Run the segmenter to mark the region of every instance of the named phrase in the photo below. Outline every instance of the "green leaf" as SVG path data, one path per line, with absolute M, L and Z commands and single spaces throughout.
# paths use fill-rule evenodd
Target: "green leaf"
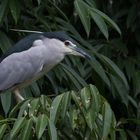
M 53 2 L 55 1 L 51 1 L 49 0 L 49 3 L 51 3 L 55 9 L 55 11 L 59 13 L 65 20 L 69 22 L 69 20 L 66 15 L 61 9 L 61 7 L 60 7 Z
M 4 123 L 8 123 L 11 122 L 9 123 L 13 122 L 12 123 L 17 120 L 14 118 L 9 118 L 5 119 L 1 118 L 0 122 L 1 124 Z
M 99 28 L 100 30 L 106 38 L 107 40 L 109 36 L 108 32 L 108 29 L 106 24 L 101 16 L 95 12 L 91 11 L 90 14 L 93 19 Z
M 77 126 L 76 122 L 78 119 L 78 113 L 76 109 L 70 108 L 69 115 L 70 127 L 71 125 L 72 130 L 75 130 Z
M 40 91 L 39 87 L 37 83 L 38 82 L 34 82 L 33 84 L 32 82 L 31 89 L 32 91 L 35 96 L 39 96 L 41 94 Z
M 132 105 L 136 108 L 138 108 L 138 106 L 137 102 L 134 98 L 129 95 L 128 94 L 128 99 Z
M 17 111 L 20 109 L 20 111 L 24 103 L 26 104 L 26 107 L 29 101 L 29 100 L 23 100 L 22 102 L 19 102 L 17 105 L 14 106 L 14 108 L 10 111 L 10 113 L 9 113 L 9 118 L 16 117 L 17 114 Z M 25 102 L 26 102 L 26 103 Z
M 87 3 L 92 7 L 96 8 L 97 7 L 96 2 L 97 1 L 90 0 L 86 0 Z
M 18 0 L 10 0 L 10 7 L 11 13 L 14 19 L 16 24 L 17 24 L 18 18 L 19 20 L 20 10 L 20 4 Z
M 122 82 L 121 80 L 110 74 L 110 76 L 113 86 L 114 84 L 115 89 L 121 98 L 122 102 L 127 106 L 128 106 L 128 92 L 126 88 Z M 118 96 L 117 94 L 116 96 Z
M 5 132 L 7 128 L 7 124 L 3 124 L 0 128 L 0 139 L 2 139 Z
M 18 105 L 16 110 L 16 107 L 15 109 L 15 113 L 16 111 L 18 108 L 18 107 L 20 107 L 20 111 L 19 110 L 18 116 L 19 118 L 23 116 L 25 112 L 26 111 L 27 111 L 29 107 L 28 107 L 30 100 L 26 100 L 24 103 L 24 100 L 22 105 L 21 103 L 21 107 L 19 106 Z
M 128 78 L 129 82 L 131 79 L 135 74 L 135 63 L 130 59 L 128 59 L 124 62 L 126 74 Z M 117 44 L 117 45 L 121 46 L 118 44 Z M 124 48 L 124 47 L 123 46 L 123 48 Z
M 100 109 L 101 103 L 100 95 L 98 90 L 95 86 L 90 84 L 89 86 L 91 95 L 93 102 L 92 100 L 93 103 L 94 111 L 97 116 L 98 114 Z
M 40 99 L 40 103 L 43 110 L 47 110 L 45 109 L 50 107 L 52 102 L 51 99 L 44 95 L 41 95 Z
M 76 88 L 80 90 L 81 88 L 81 86 L 77 80 L 68 70 L 64 69 L 64 71 L 70 79 L 75 86 Z
M 72 98 L 78 108 L 82 114 L 82 116 L 83 116 L 85 120 L 87 125 L 90 129 L 92 132 L 93 124 L 91 122 L 93 121 L 91 119 L 93 118 L 91 118 L 89 113 L 87 113 L 87 111 L 83 106 L 82 101 L 81 103 L 81 99 L 78 95 L 77 97 L 77 93 L 73 91 L 71 92 Z M 75 121 L 77 118 L 77 113 L 79 112 L 74 111 L 70 111 L 72 112 L 72 116 L 71 114 L 72 118 L 70 118 L 72 127 L 74 129 L 76 126 L 76 122 Z
M 82 89 L 80 93 L 82 103 L 86 110 L 88 110 L 91 104 L 91 100 L 92 100 L 91 96 L 90 91 L 89 89 L 85 87 L 85 88 Z
M 31 116 L 36 115 L 39 107 L 39 98 L 35 99 L 34 99 L 28 104 L 29 108 L 29 115 Z
M 43 114 L 39 116 L 36 121 L 36 134 L 38 139 L 40 139 L 42 136 L 48 123 L 48 119 L 47 115 Z
M 109 89 L 111 87 L 110 84 L 109 78 L 107 76 L 104 69 L 100 63 L 93 57 L 92 56 L 92 61 L 89 61 L 89 62 L 91 66 L 94 70 L 100 77 L 105 83 L 108 87 Z
M 83 113 L 83 117 L 85 118 L 87 124 L 91 131 L 93 130 L 96 117 L 97 117 L 100 107 L 100 98 L 98 94 L 99 94 L 97 89 L 92 85 L 91 85 L 87 87 L 86 87 L 81 90 L 80 95 L 81 98 L 78 97 L 75 92 L 71 92 L 72 97 L 75 103 L 81 111 Z
M 102 140 L 105 140 L 107 137 L 109 133 L 111 128 L 112 118 L 112 111 L 108 103 L 105 101 L 103 105 L 103 124 L 102 133 L 102 137 L 101 135 Z
M 0 31 L 0 48 L 4 54 L 8 49 L 12 46 L 10 45 L 12 45 L 10 40 L 5 33 Z
M 120 135 L 120 140 L 127 140 L 127 136 L 125 131 L 126 130 L 122 129 L 119 131 Z
M 112 124 L 110 134 L 111 140 L 116 140 L 116 128 L 117 124 L 116 123 L 116 119 L 114 114 L 113 112 L 112 120 Z
M 58 93 L 58 87 L 57 83 L 54 78 L 54 75 L 50 72 L 46 74 L 46 76 L 49 80 L 51 82 L 51 86 L 52 85 L 54 90 L 57 95 Z
M 21 138 L 19 139 L 24 140 L 30 140 L 30 137 L 32 133 L 33 121 L 31 117 L 30 119 L 25 121 L 25 124 L 22 130 L 21 134 Z
M 7 7 L 8 7 L 9 0 L 4 0 L 1 2 L 0 9 L 1 9 L 0 12 L 0 23 L 1 23 L 4 17 L 7 13 L 8 9 Z
M 72 68 L 67 66 L 67 65 L 61 63 L 61 65 L 75 77 L 79 83 L 81 83 L 82 86 L 86 86 L 87 85 L 86 81 L 77 74 Z
M 86 31 L 87 35 L 88 36 L 89 36 L 90 28 L 91 24 L 90 26 L 90 22 L 89 9 L 84 2 L 80 0 L 75 0 L 74 4 L 75 6 L 75 8 L 79 15 L 83 25 Z
M 97 9 L 93 8 L 90 8 L 99 15 L 111 26 L 121 35 L 121 31 L 117 24 L 110 18 L 105 14 Z
M 23 127 L 25 123 L 26 119 L 23 117 L 21 117 L 17 119 L 16 122 L 15 122 L 10 134 L 10 138 L 13 139 Z
M 51 140 L 58 140 L 57 135 L 57 133 L 56 128 L 54 124 L 50 119 L 49 121 L 49 128 L 48 126 L 49 131 L 49 135 Z
M 88 125 L 91 130 L 92 131 L 94 127 L 95 121 L 100 109 L 100 98 L 99 93 L 95 86 L 91 85 L 90 86 L 86 88 L 86 93 L 87 93 L 89 92 L 91 97 L 90 98 L 90 99 L 86 100 L 86 103 L 90 100 L 90 108 L 88 109 L 86 114 L 85 115 L 86 121 Z M 82 92 L 81 93 L 82 95 Z
M 6 116 L 9 111 L 11 106 L 11 92 L 6 92 L 0 95 L 1 99 L 2 106 Z
M 64 120 L 66 113 L 68 109 L 71 98 L 71 96 L 70 92 L 66 92 L 65 94 L 64 92 L 63 101 L 62 99 L 62 104 L 63 108 L 61 112 L 62 120 Z
M 104 64 L 109 70 L 110 68 L 110 72 L 115 75 L 121 80 L 122 80 L 122 81 L 126 87 L 128 91 L 129 87 L 129 86 L 125 76 L 123 73 L 115 63 L 105 56 L 100 54 L 100 55 L 96 53 L 96 55 Z
M 62 100 L 63 98 L 63 94 L 60 95 L 56 97 L 55 98 L 52 103 L 50 111 L 50 121 L 54 123 L 55 123 L 58 118 L 61 105 Z
M 85 108 L 82 107 L 83 105 L 82 105 L 81 98 L 79 96 L 77 96 L 77 93 L 73 91 L 71 92 L 72 98 L 77 106 L 80 109 L 84 116 L 86 114 L 86 111 Z M 85 116 L 84 117 L 85 117 Z

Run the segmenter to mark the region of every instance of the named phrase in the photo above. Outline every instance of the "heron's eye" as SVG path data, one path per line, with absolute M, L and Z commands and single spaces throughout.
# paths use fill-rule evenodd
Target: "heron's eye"
M 69 47 L 70 43 L 69 41 L 65 41 L 64 43 L 67 47 L 68 45 Z

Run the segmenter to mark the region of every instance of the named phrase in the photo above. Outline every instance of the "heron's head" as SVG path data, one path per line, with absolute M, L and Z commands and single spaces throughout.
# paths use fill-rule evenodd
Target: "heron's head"
M 66 52 L 66 54 L 70 54 L 78 56 L 80 56 L 90 59 L 90 55 L 89 55 L 84 51 L 80 48 L 76 46 L 78 45 L 74 44 L 71 40 L 66 40 L 62 43 L 64 43 L 64 49 Z
M 54 51 L 58 51 L 65 54 L 66 55 L 70 54 L 72 55 L 81 56 L 89 59 L 91 58 L 90 55 L 88 55 L 85 51 L 84 52 L 81 48 L 77 47 L 76 43 L 74 43 L 74 40 L 69 37 L 69 36 L 64 33 L 66 32 L 53 32 L 49 33 L 45 33 L 44 36 L 50 39 L 51 44 L 50 47 L 54 47 Z

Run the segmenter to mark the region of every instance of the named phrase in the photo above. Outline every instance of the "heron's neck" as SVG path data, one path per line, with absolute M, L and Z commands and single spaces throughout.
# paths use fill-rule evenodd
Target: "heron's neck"
M 52 69 L 54 66 L 61 62 L 64 58 L 64 54 L 63 53 L 59 53 L 53 50 L 54 49 L 50 50 L 50 48 L 48 51 L 47 47 L 45 51 L 43 51 L 44 58 L 43 56 L 45 69 L 46 68 L 48 70 Z

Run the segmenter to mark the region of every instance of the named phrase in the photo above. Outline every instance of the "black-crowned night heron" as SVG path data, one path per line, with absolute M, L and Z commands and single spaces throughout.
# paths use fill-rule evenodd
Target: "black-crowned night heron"
M 19 89 L 21 89 L 23 85 L 26 86 L 30 84 L 40 78 L 43 74 L 47 72 L 51 69 L 57 64 L 64 59 L 65 55 L 69 54 L 86 57 L 91 57 L 79 48 L 77 48 L 72 39 L 63 32 L 41 32 L 39 33 L 32 34 L 26 37 L 21 40 L 1 57 L 0 62 L 0 91 L 2 92 L 8 89 L 12 90 L 19 99 L 22 100 L 23 98 L 19 93 Z

